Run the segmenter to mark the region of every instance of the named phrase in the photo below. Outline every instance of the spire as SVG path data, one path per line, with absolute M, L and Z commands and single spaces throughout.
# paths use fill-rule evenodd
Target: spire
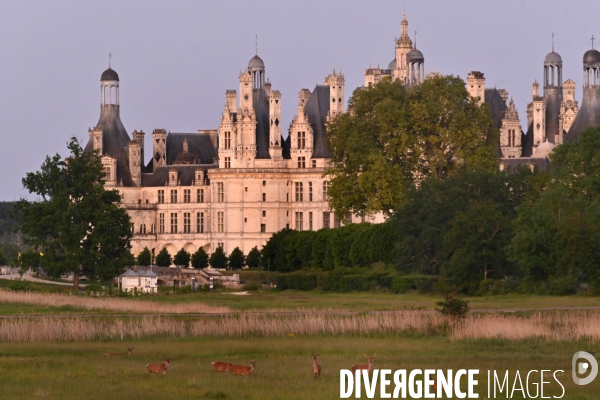
M 554 33 L 552 33 L 552 52 L 554 52 Z
M 257 57 L 257 33 L 255 36 L 255 54 Z
M 416 50 L 417 46 L 417 32 L 415 29 L 415 43 L 414 47 Z
M 109 70 L 111 67 L 111 59 L 112 55 L 113 54 L 109 53 Z
M 592 49 L 594 49 L 594 41 L 595 39 L 593 35 L 592 35 L 591 39 L 592 43 Z

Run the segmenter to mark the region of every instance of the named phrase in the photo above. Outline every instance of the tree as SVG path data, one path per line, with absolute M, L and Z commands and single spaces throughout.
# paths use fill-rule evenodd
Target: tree
M 330 204 L 340 216 L 355 213 L 359 215 L 381 212 L 391 217 L 404 203 L 406 191 L 428 177 L 439 179 L 463 169 L 484 168 L 490 170 L 498 168 L 498 158 L 495 151 L 498 138 L 497 130 L 492 126 L 492 118 L 487 104 L 479 106 L 466 90 L 464 81 L 454 76 L 428 78 L 420 85 L 408 88 L 400 81 L 384 80 L 371 87 L 355 91 L 348 104 L 348 111 L 327 123 L 327 141 L 331 151 L 331 163 L 326 173 L 332 177 L 329 192 Z
M 183 247 L 179 252 L 177 252 L 173 259 L 173 263 L 178 266 L 183 266 L 186 268 L 188 267 L 190 262 L 191 256 Z
M 205 248 L 201 247 L 192 255 L 191 260 L 192 267 L 198 269 L 202 269 L 208 267 L 208 255 L 204 249 Z
M 152 261 L 152 255 L 150 251 L 146 246 L 138 256 L 137 259 L 137 265 L 142 266 L 147 266 L 151 265 Z
M 66 273 L 74 273 L 73 287 L 78 290 L 80 274 L 90 279 L 108 280 L 119 274 L 130 260 L 130 240 L 132 235 L 130 218 L 125 210 L 117 205 L 122 198 L 117 190 L 106 190 L 104 186 L 104 173 L 99 153 L 85 153 L 74 137 L 68 144 L 70 155 L 65 161 L 57 154 L 51 158 L 48 156 L 38 172 L 28 173 L 22 181 L 27 190 L 38 197 L 40 201 L 29 201 L 23 198 L 15 204 L 14 215 L 20 219 L 20 229 L 24 236 L 24 242 L 37 251 L 43 252 L 44 256 L 41 261 L 41 265 L 48 274 L 56 278 Z
M 155 261 L 157 266 L 162 267 L 170 267 L 173 261 L 171 256 L 165 247 L 158 254 Z
M 227 268 L 228 260 L 226 255 L 224 252 L 223 248 L 219 246 L 215 250 L 211 255 L 209 260 L 209 264 L 210 264 L 212 268 L 219 269 L 225 269 Z
M 0 250 L 0 266 L 6 266 L 8 264 L 8 260 L 1 248 Z
M 260 252 L 256 246 L 255 247 L 251 249 L 246 258 L 246 263 L 249 268 L 258 268 L 260 265 L 260 259 L 261 257 Z
M 229 256 L 229 268 L 233 270 L 238 270 L 242 269 L 245 264 L 245 257 L 243 253 L 239 248 L 240 247 L 236 247 L 231 253 Z
M 274 233 L 261 250 L 262 261 L 262 265 L 266 266 L 270 264 L 270 269 L 273 271 L 281 271 L 286 269 L 286 257 L 283 248 L 283 240 L 289 235 L 293 235 L 298 233 L 298 231 L 286 228 Z

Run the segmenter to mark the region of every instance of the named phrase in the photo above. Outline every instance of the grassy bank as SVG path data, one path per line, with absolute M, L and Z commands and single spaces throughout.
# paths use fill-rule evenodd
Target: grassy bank
M 518 368 L 521 372 L 535 369 L 561 369 L 566 371 L 558 376 L 566 389 L 565 399 L 595 400 L 600 389 L 599 379 L 588 386 L 576 387 L 571 380 L 571 356 L 578 350 L 594 351 L 594 347 L 584 342 L 549 342 L 536 340 L 518 341 L 483 340 L 479 341 L 452 341 L 438 337 L 423 339 L 392 337 L 367 338 L 355 337 L 295 337 L 291 338 L 211 338 L 159 339 L 127 342 L 59 343 L 0 343 L 0 382 L 3 399 L 103 399 L 192 399 L 339 399 L 339 370 L 363 362 L 363 353 L 377 353 L 375 367 L 395 369 L 436 368 L 446 369 L 477 368 L 481 370 L 479 387 L 482 399 L 487 383 L 485 371 L 489 369 L 514 371 Z M 247 365 L 252 361 L 257 361 L 257 370 L 247 378 L 212 372 L 210 362 L 218 360 Z M 158 362 L 165 357 L 172 357 L 172 363 L 165 376 L 150 375 L 144 370 L 147 363 Z M 320 380 L 313 380 L 311 354 L 320 354 L 320 363 L 323 369 Z M 105 352 L 124 351 L 127 344 L 134 347 L 133 356 L 105 357 Z M 560 389 L 551 385 L 546 395 L 560 395 Z

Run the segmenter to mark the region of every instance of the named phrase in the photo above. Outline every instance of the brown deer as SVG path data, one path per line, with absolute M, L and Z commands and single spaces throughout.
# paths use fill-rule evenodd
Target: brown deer
M 161 373 L 164 375 L 166 372 L 167 368 L 170 364 L 170 358 L 168 359 L 163 359 L 164 363 L 160 364 L 156 363 L 152 364 L 147 364 L 146 367 L 149 373 Z
M 373 363 L 377 355 L 378 354 L 374 354 L 371 358 L 364 354 L 364 357 L 367 359 L 368 365 L 360 365 L 356 364 L 351 368 L 353 373 L 354 374 L 356 370 L 367 370 L 369 374 L 372 371 L 373 367 Z
M 214 371 L 219 372 L 229 372 L 233 366 L 234 365 L 230 363 L 220 362 L 213 362 L 211 363 Z
M 320 377 L 321 370 L 321 366 L 317 363 L 319 356 L 320 355 L 311 355 L 311 356 L 313 360 L 313 374 L 315 379 Z
M 105 356 L 116 356 L 127 355 L 131 355 L 133 350 L 133 347 L 128 347 L 126 352 L 120 352 L 110 353 L 106 353 Z
M 256 366 L 256 362 L 253 361 L 249 363 L 252 365 L 250 367 L 239 365 L 235 365 L 230 368 L 230 369 L 234 376 L 237 375 L 247 376 L 255 370 Z

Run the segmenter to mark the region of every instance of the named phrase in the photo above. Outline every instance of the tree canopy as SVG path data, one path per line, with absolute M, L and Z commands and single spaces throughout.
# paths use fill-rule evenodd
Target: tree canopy
M 242 269 L 245 264 L 245 257 L 243 253 L 239 247 L 235 247 L 237 248 L 234 248 L 229 256 L 229 268 L 232 270 L 238 270 Z
M 359 215 L 381 212 L 391 216 L 406 202 L 406 191 L 428 177 L 438 179 L 451 175 L 459 170 L 481 168 L 491 170 L 498 168 L 498 157 L 495 152 L 498 138 L 497 130 L 493 128 L 491 114 L 486 104 L 479 106 L 467 91 L 463 80 L 453 76 L 428 78 L 420 85 L 407 88 L 399 81 L 384 80 L 373 86 L 355 91 L 349 102 L 348 112 L 333 119 L 327 126 L 327 139 L 332 155 L 327 174 L 332 177 L 329 192 L 330 204 L 341 216 L 352 212 Z
M 79 275 L 84 275 L 89 279 L 97 279 L 108 280 L 119 274 L 131 261 L 130 240 L 132 236 L 130 219 L 126 211 L 118 205 L 122 197 L 117 190 L 106 190 L 104 186 L 104 174 L 101 160 L 98 153 L 85 153 L 76 138 L 72 138 L 68 145 L 70 156 L 64 160 L 57 154 L 51 158 L 47 156 L 39 171 L 28 173 L 22 181 L 25 188 L 39 199 L 35 201 L 22 199 L 15 204 L 14 211 L 20 222 L 20 229 L 24 236 L 25 243 L 43 254 L 39 263 L 49 275 L 56 277 L 69 272 L 74 273 L 74 288 L 78 289 Z
M 258 268 L 260 265 L 261 260 L 260 259 L 261 255 L 260 252 L 256 246 L 255 247 L 251 249 L 246 258 L 246 263 L 249 268 Z
M 137 261 L 137 265 L 142 266 L 147 266 L 151 265 L 152 261 L 152 255 L 150 251 L 147 247 L 145 247 L 142 252 L 140 252 L 136 260 Z
M 163 248 L 158 254 L 155 261 L 157 266 L 162 267 L 168 267 L 172 264 L 173 260 L 172 257 L 166 248 Z
M 218 246 L 215 250 L 211 255 L 209 261 L 209 263 L 213 268 L 218 269 L 226 269 L 228 264 L 228 259 L 222 247 Z
M 204 249 L 205 248 L 201 247 L 192 255 L 191 260 L 192 267 L 198 269 L 202 269 L 208 267 L 208 255 Z
M 191 255 L 183 248 L 181 250 L 177 252 L 173 259 L 173 263 L 178 266 L 182 266 L 186 268 L 188 267 L 191 259 Z

